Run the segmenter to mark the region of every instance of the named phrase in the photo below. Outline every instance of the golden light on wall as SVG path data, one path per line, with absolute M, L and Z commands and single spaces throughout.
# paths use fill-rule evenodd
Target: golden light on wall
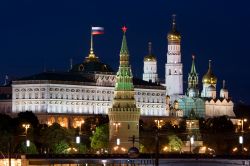
M 21 166 L 21 159 L 11 159 L 11 166 Z M 5 159 L 7 158 L 3 159 L 0 159 L 0 165 L 3 166 L 9 166 L 9 159 Z
M 47 126 L 51 126 L 54 122 L 55 124 L 55 118 L 54 117 L 50 117 L 48 120 L 47 124 L 49 125 Z
M 58 120 L 58 125 L 59 123 L 62 127 L 66 127 L 67 129 L 68 125 L 68 119 L 66 117 L 62 118 L 64 117 L 59 117 Z
M 78 128 L 79 126 L 79 129 L 82 125 L 82 124 L 86 123 L 85 122 L 83 118 L 74 118 L 73 121 L 73 125 L 72 123 L 73 128 Z

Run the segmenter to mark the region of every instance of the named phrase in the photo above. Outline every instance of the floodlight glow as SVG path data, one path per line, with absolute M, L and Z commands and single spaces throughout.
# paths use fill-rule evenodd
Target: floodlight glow
M 194 144 L 194 137 L 193 135 L 190 139 L 191 144 Z
M 243 136 L 239 136 L 239 143 L 242 144 L 243 144 Z
M 76 143 L 79 144 L 80 144 L 80 136 L 76 136 Z
M 30 140 L 26 140 L 26 146 L 29 147 L 30 147 Z
M 117 145 L 120 145 L 120 139 L 118 137 L 116 141 Z

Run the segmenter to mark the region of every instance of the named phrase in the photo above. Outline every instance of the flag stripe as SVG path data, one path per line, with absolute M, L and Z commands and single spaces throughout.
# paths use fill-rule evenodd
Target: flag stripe
M 92 31 L 104 31 L 104 28 L 102 27 L 92 27 Z
M 97 35 L 104 34 L 104 28 L 102 27 L 92 27 L 91 30 L 92 30 L 91 33 L 93 35 Z

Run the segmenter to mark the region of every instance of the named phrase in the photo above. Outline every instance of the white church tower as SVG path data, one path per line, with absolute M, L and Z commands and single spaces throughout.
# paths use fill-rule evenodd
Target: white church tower
M 155 83 L 158 82 L 157 66 L 157 62 L 156 58 L 152 53 L 152 44 L 150 41 L 148 44 L 148 55 L 144 57 L 144 67 L 143 72 L 144 70 L 143 76 L 143 80 L 146 81 Z
M 167 63 L 165 65 L 165 77 L 166 93 L 171 97 L 171 101 L 173 101 L 178 95 L 182 95 L 183 93 L 183 66 L 181 62 L 181 44 L 180 46 L 181 40 L 181 36 L 179 32 L 177 31 L 175 19 L 175 15 L 173 15 L 173 19 L 172 28 L 170 32 L 169 32 L 167 36 L 168 42 Z

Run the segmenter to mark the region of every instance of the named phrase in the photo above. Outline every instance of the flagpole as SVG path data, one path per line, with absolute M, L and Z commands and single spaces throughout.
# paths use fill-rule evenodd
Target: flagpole
M 91 30 L 91 41 L 90 54 L 93 54 L 94 53 L 93 48 L 93 39 L 92 28 Z

